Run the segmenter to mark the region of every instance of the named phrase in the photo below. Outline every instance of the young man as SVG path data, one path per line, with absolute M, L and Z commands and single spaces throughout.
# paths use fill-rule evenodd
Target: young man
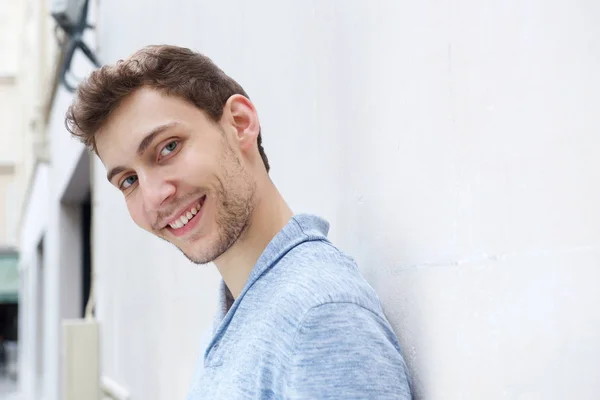
M 172 46 L 151 46 L 140 50 L 124 61 L 96 70 L 80 87 L 66 118 L 67 128 L 99 156 L 106 168 L 108 180 L 123 193 L 130 215 L 138 225 L 179 248 L 188 259 L 199 264 L 214 262 L 222 277 L 220 304 L 206 347 L 203 351 L 188 399 L 411 399 L 407 370 L 396 336 L 383 313 L 377 295 L 362 277 L 354 261 L 327 240 L 328 222 L 315 216 L 294 214 L 269 178 L 269 164 L 261 143 L 260 125 L 255 108 L 242 88 L 204 56 L 186 49 Z

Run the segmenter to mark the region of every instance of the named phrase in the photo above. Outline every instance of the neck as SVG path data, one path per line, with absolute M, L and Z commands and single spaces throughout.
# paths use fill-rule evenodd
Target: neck
M 251 272 L 259 258 L 269 243 L 285 226 L 293 215 L 292 211 L 286 203 L 272 182 L 269 179 L 263 188 L 257 187 L 257 193 L 262 193 L 261 197 L 256 199 L 255 207 L 250 219 L 250 223 L 246 230 L 233 246 L 214 261 L 225 283 L 235 299 L 239 296 Z

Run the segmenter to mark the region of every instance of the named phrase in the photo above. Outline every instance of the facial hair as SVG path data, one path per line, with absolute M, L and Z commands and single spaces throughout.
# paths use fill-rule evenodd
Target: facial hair
M 217 229 L 215 241 L 207 246 L 200 254 L 187 254 L 181 249 L 182 253 L 192 262 L 198 264 L 206 264 L 218 258 L 239 240 L 249 228 L 255 205 L 256 183 L 253 177 L 243 166 L 231 147 L 225 142 L 223 157 L 221 161 L 221 167 L 222 175 L 216 177 L 217 185 L 209 195 L 213 195 L 216 200 L 216 223 Z

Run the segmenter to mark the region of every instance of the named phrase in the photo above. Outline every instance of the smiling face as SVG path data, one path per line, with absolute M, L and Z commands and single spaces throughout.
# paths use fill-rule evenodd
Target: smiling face
M 256 199 L 256 181 L 247 163 L 246 152 L 256 149 L 250 145 L 259 131 L 253 106 L 242 96 L 232 97 L 225 106 L 223 116 L 219 122 L 209 119 L 203 111 L 181 98 L 167 95 L 153 89 L 142 87 L 124 99 L 96 135 L 97 152 L 106 168 L 109 181 L 123 193 L 130 215 L 137 225 L 174 244 L 193 262 L 202 264 L 213 261 L 233 245 L 249 226 Z

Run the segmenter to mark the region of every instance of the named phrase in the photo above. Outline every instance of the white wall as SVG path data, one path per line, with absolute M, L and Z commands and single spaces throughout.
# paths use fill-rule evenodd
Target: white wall
M 23 198 L 27 196 L 27 189 L 32 183 L 32 176 L 37 160 L 48 161 L 48 145 L 46 137 L 46 126 L 52 95 L 52 83 L 58 56 L 58 46 L 54 29 L 54 22 L 48 11 L 50 0 L 12 0 L 20 5 L 23 16 L 18 25 L 18 30 L 15 34 L 18 47 L 18 71 L 17 78 L 18 94 L 11 99 L 11 103 L 18 108 L 20 115 L 20 121 L 12 135 L 19 138 L 21 143 L 21 151 L 15 151 L 20 157 L 22 161 L 19 167 L 16 179 L 17 204 L 21 204 Z M 24 211 L 20 210 L 16 214 L 21 223 Z
M 38 164 L 29 188 L 22 219 L 20 245 L 22 281 L 24 305 L 22 312 L 28 316 L 21 321 L 22 348 L 25 356 L 21 365 L 22 387 L 28 400 L 37 392 L 43 393 L 46 400 L 59 400 L 61 376 L 60 369 L 61 342 L 60 329 L 62 319 L 81 317 L 80 307 L 82 303 L 81 292 L 81 210 L 77 201 L 84 197 L 89 188 L 89 175 L 86 183 L 80 172 L 82 158 L 88 159 L 83 146 L 64 132 L 64 113 L 72 96 L 63 89 L 59 89 L 54 103 L 55 107 L 49 122 L 48 135 L 50 139 L 51 163 L 47 165 L 42 163 Z M 44 244 L 44 258 L 40 259 L 37 248 L 43 238 Z M 43 329 L 43 339 L 40 343 L 38 329 Z
M 19 30 L 19 25 L 22 19 L 22 8 L 19 0 L 4 0 L 0 9 L 0 56 L 2 60 L 0 64 L 0 77 L 15 76 L 17 72 L 18 64 L 18 42 L 16 34 Z
M 16 219 L 14 215 L 18 214 L 21 198 L 15 179 L 23 160 L 19 150 L 22 142 L 22 136 L 17 134 L 21 118 L 20 110 L 15 99 L 18 94 L 17 80 L 19 51 L 18 50 L 18 36 L 22 15 L 23 8 L 18 0 L 4 0 L 0 6 L 0 159 L 0 245 L 4 247 L 16 247 L 17 243 L 16 230 Z
M 595 2 L 466 2 L 458 3 L 338 0 L 326 2 L 263 1 L 201 2 L 191 0 L 131 2 L 108 0 L 99 3 L 98 41 L 101 59 L 112 63 L 148 43 L 170 43 L 191 46 L 207 54 L 247 89 L 261 116 L 266 151 L 272 163 L 272 177 L 295 210 L 323 215 L 332 223 L 331 239 L 357 259 L 365 275 L 381 296 L 387 314 L 400 337 L 421 399 L 592 399 L 600 388 L 595 372 L 599 368 L 600 294 L 595 287 L 600 277 L 600 204 L 598 144 L 600 89 L 598 44 L 600 8 Z M 101 323 L 102 372 L 128 389 L 133 397 L 150 400 L 184 398 L 202 331 L 211 320 L 218 277 L 214 269 L 192 266 L 175 250 L 132 225 L 121 197 L 106 181 L 102 165 L 96 161 L 94 172 L 93 258 L 96 270 L 97 315 Z M 66 139 L 59 116 L 64 100 L 58 100 L 52 126 L 58 144 L 52 151 L 60 156 L 51 175 L 57 192 L 66 187 L 80 148 Z M 58 266 L 60 237 L 57 203 L 52 203 L 47 256 Z M 48 297 L 48 313 L 57 317 L 58 302 Z M 48 287 L 57 297 L 58 281 Z
M 596 73 L 600 55 L 596 40 L 600 10 L 596 3 L 540 2 L 457 3 L 380 1 L 280 2 L 206 2 L 180 1 L 173 3 L 155 1 L 149 6 L 107 0 L 101 4 L 99 41 L 104 61 L 113 62 L 145 44 L 166 42 L 188 45 L 206 53 L 243 84 L 257 104 L 262 121 L 266 149 L 273 165 L 272 176 L 296 210 L 319 213 L 331 219 L 333 240 L 356 257 L 369 280 L 380 294 L 387 312 L 403 342 L 406 356 L 415 373 L 420 395 L 429 398 L 539 398 L 592 398 L 600 384 L 589 372 L 598 367 L 600 315 L 593 305 L 600 299 L 593 287 L 598 277 L 600 226 L 599 198 L 597 161 L 600 88 Z M 174 273 L 146 257 L 142 263 L 151 276 Z M 127 216 L 117 200 L 109 212 L 124 222 Z M 145 249 L 153 242 L 140 236 L 136 249 Z M 105 254 L 113 247 L 107 242 L 96 254 Z M 135 229 L 126 227 L 122 237 L 131 237 Z M 162 377 L 165 370 L 157 364 L 155 372 Z M 155 289 L 150 283 L 135 290 Z
M 24 253 L 22 260 L 29 256 L 34 257 L 34 252 L 44 233 L 47 228 L 48 219 L 47 204 L 49 188 L 48 185 L 48 174 L 49 168 L 48 164 L 40 163 L 34 168 L 34 176 L 31 187 L 29 189 L 29 195 L 24 206 L 25 212 L 23 216 L 23 220 L 20 243 L 21 249 Z
M 20 383 L 21 389 L 26 400 L 33 399 L 37 390 L 41 390 L 38 383 L 38 370 L 44 370 L 38 364 L 38 360 L 44 360 L 40 353 L 44 351 L 43 341 L 39 341 L 39 332 L 45 329 L 40 323 L 43 319 L 44 310 L 40 306 L 45 303 L 39 296 L 44 292 L 38 287 L 38 282 L 43 282 L 43 263 L 37 250 L 47 228 L 48 220 L 48 173 L 49 167 L 45 164 L 38 164 L 35 168 L 27 202 L 24 208 L 23 222 L 20 241 L 20 258 L 19 262 L 21 283 L 20 324 L 20 360 L 21 364 Z

